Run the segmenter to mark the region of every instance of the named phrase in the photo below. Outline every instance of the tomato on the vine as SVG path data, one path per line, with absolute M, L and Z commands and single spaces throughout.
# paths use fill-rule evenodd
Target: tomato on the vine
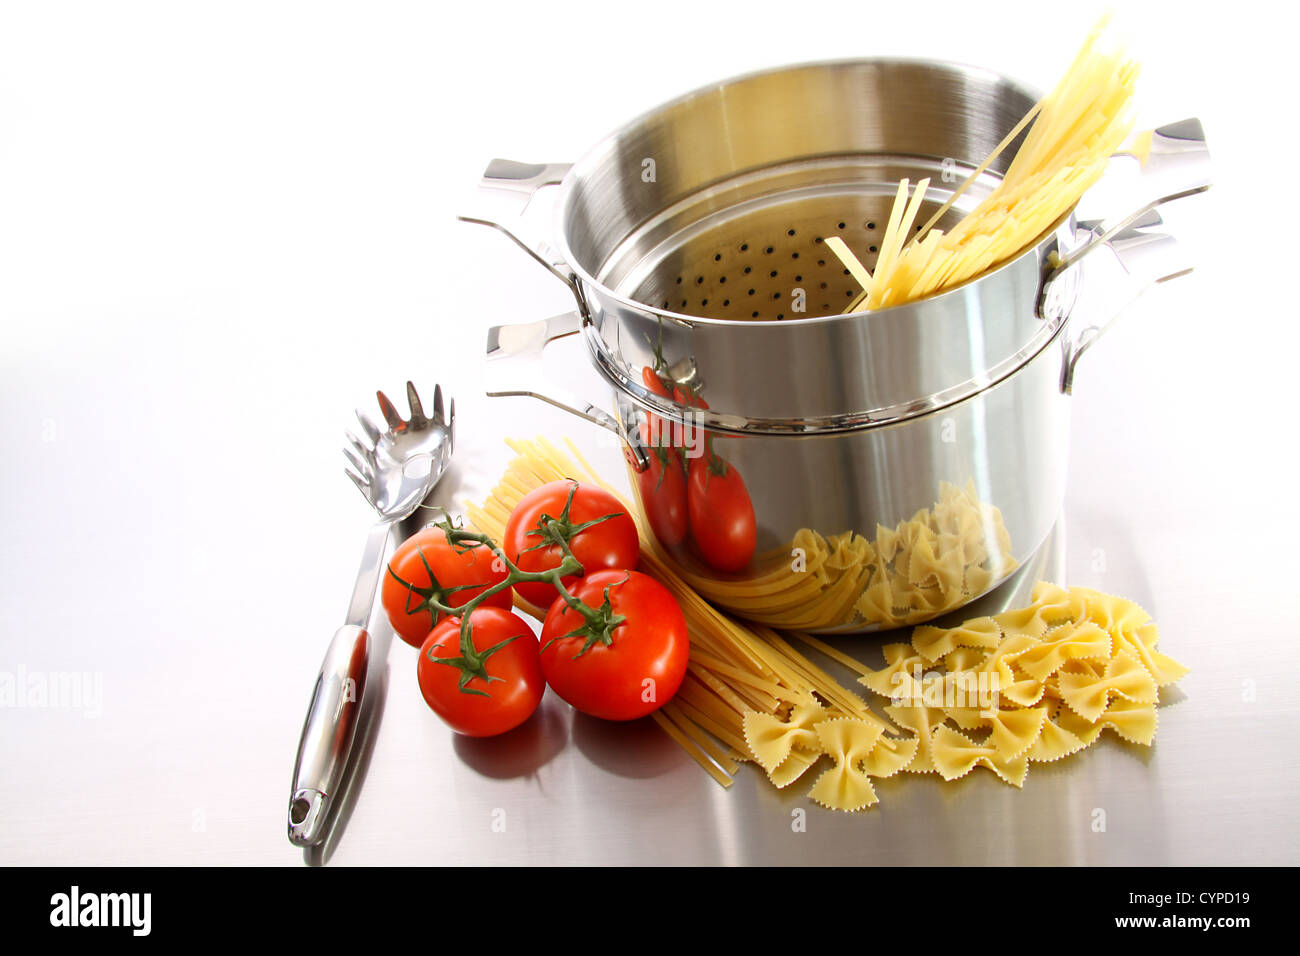
M 385 571 L 381 591 L 381 601 L 394 631 L 407 643 L 419 648 L 438 621 L 446 617 L 445 613 L 435 613 L 429 602 L 430 597 L 452 608 L 459 607 L 507 577 L 507 570 L 488 547 L 452 547 L 441 527 L 429 526 L 411 536 L 396 549 Z M 506 588 L 487 599 L 483 605 L 508 610 L 512 607 L 512 589 Z
M 460 642 L 460 618 L 446 617 L 430 632 L 420 649 L 417 672 L 420 689 L 429 707 L 457 733 L 475 737 L 495 736 L 519 726 L 537 710 L 546 688 L 538 654 L 539 644 L 528 624 L 515 614 L 495 607 L 480 607 L 470 614 L 472 643 L 481 660 L 467 663 L 476 673 L 460 685 L 465 671 L 456 662 L 464 662 Z
M 560 697 L 583 713 L 609 720 L 632 720 L 653 712 L 673 697 L 685 676 L 689 655 L 689 639 L 684 615 L 670 592 L 652 577 L 636 571 L 608 570 L 585 575 L 572 589 L 573 596 L 589 607 L 603 612 L 607 620 L 621 615 L 625 620 L 596 634 L 580 632 L 588 621 L 558 596 L 548 612 L 541 635 L 541 666 L 547 682 Z
M 710 406 L 700 393 L 697 387 L 675 384 L 673 388 L 673 399 L 680 404 L 690 407 L 708 410 Z
M 706 433 L 694 409 L 709 410 L 710 406 L 699 392 L 698 387 L 694 387 L 676 384 L 673 390 L 673 399 L 686 410 L 682 411 L 683 421 L 675 426 L 676 444 L 683 449 L 683 458 L 694 457 L 703 451 L 702 446 L 706 439 Z
M 678 449 L 664 446 L 651 446 L 646 449 L 649 457 L 648 467 L 637 475 L 638 491 L 651 528 L 659 542 L 666 547 L 674 547 L 684 540 L 688 531 L 688 518 L 685 464 Z
M 642 379 L 647 390 L 656 396 L 669 402 L 673 401 L 673 395 L 671 383 L 665 383 L 659 372 L 648 366 L 644 366 L 642 372 Z M 647 440 L 655 444 L 671 444 L 672 436 L 668 424 L 659 416 L 653 413 L 647 412 L 646 417 L 647 428 L 649 436 Z
M 565 556 L 554 536 L 568 538 L 568 546 L 587 575 L 605 568 L 634 568 L 639 558 L 639 540 L 635 524 L 616 497 L 598 487 L 569 480 L 561 480 L 546 484 L 528 493 L 516 506 L 507 523 L 502 547 L 507 556 L 523 571 L 535 573 L 558 568 Z M 519 582 L 514 587 L 523 599 L 541 609 L 548 608 L 558 595 L 555 588 L 547 581 Z M 570 588 L 577 576 L 567 576 L 561 580 Z
M 733 465 L 708 450 L 705 455 L 691 460 L 689 467 L 688 510 L 692 534 L 702 557 L 711 567 L 724 572 L 739 572 L 750 562 L 756 547 L 756 519 L 752 501 L 742 478 Z

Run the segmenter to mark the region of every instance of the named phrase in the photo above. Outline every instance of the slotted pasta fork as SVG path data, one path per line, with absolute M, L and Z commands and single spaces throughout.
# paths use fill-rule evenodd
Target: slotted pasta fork
M 345 625 L 336 632 L 320 669 L 299 746 L 288 813 L 289 841 L 304 848 L 315 845 L 325 837 L 331 807 L 339 792 L 354 739 L 371 662 L 373 639 L 366 629 L 380 577 L 391 527 L 415 511 L 444 472 L 454 447 L 455 402 L 445 414 L 441 386 L 435 386 L 432 417 L 426 415 L 412 382 L 406 383 L 410 415 L 405 421 L 382 391 L 375 394 L 387 428 L 383 431 L 359 409 L 356 413 L 364 438 L 347 431 L 345 471 L 380 516 L 367 540 Z

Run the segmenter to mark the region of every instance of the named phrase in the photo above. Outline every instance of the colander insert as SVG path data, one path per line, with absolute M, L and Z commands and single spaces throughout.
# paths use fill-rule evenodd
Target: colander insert
M 915 158 L 876 156 L 849 162 L 792 164 L 747 178 L 744 185 L 714 190 L 680 205 L 669 214 L 652 220 L 625 239 L 602 270 L 601 281 L 635 301 L 670 312 L 714 319 L 749 321 L 777 321 L 841 314 L 862 289 L 825 244 L 826 237 L 837 236 L 844 240 L 869 270 L 873 268 L 900 178 L 932 180 L 917 226 L 935 212 L 972 170 L 969 165 Z M 993 189 L 998 177 L 985 172 L 945 214 L 937 228 L 948 228 Z M 757 194 L 721 209 L 714 208 L 720 192 Z M 763 185 L 776 186 L 775 190 L 759 192 Z

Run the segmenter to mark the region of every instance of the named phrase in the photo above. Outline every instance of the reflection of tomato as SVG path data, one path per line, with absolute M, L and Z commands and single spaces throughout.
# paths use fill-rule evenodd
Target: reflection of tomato
M 547 682 L 561 698 L 583 713 L 609 720 L 632 720 L 655 711 L 675 695 L 686 673 L 689 655 L 689 639 L 684 615 L 670 592 L 661 583 L 640 572 L 602 571 L 584 577 L 573 590 L 574 596 L 592 608 L 602 607 L 606 587 L 613 613 L 625 616 L 626 620 L 611 631 L 611 644 L 596 640 L 584 651 L 586 636 L 564 636 L 585 624 L 584 618 L 558 597 L 546 617 L 541 636 L 541 666 Z
M 503 643 L 483 664 L 489 680 L 474 676 L 460 689 L 461 668 L 439 661 L 460 656 L 460 618 L 445 618 L 429 635 L 421 647 L 417 669 L 419 686 L 428 705 L 457 733 L 475 737 L 493 736 L 516 728 L 535 712 L 544 694 L 545 684 L 539 659 L 539 643 L 528 625 L 517 615 L 497 608 L 481 607 L 471 612 L 471 638 L 476 651 L 481 652 Z
M 660 543 L 666 547 L 673 547 L 684 541 L 688 528 L 688 516 L 685 466 L 678 450 L 672 447 L 648 447 L 649 466 L 637 475 L 640 497 L 652 530 Z
M 648 438 L 643 436 L 643 440 L 656 445 L 666 445 L 672 443 L 669 427 L 660 416 L 653 413 L 647 412 L 646 417 L 648 428 Z M 658 372 L 648 366 L 643 368 L 642 377 L 647 390 L 656 396 L 670 402 L 673 398 L 673 393 Z
M 659 373 L 649 366 L 643 368 L 642 376 L 643 382 L 648 390 L 665 399 L 671 399 L 673 396 L 672 392 Z
M 741 570 L 749 563 L 756 546 L 756 520 L 753 505 L 743 480 L 735 467 L 709 451 L 704 456 L 691 459 L 689 465 L 688 509 L 691 530 L 701 555 L 710 566 L 718 570 L 732 572 Z
M 502 545 L 504 551 L 522 571 L 538 572 L 559 567 L 564 555 L 558 545 L 545 543 L 545 538 L 533 533 L 543 515 L 560 520 L 572 490 L 573 496 L 568 515 L 570 525 L 580 525 L 607 516 L 613 516 L 576 533 L 569 542 L 569 548 L 588 574 L 606 568 L 635 568 L 639 557 L 639 540 L 635 524 L 616 497 L 596 486 L 561 479 L 536 488 L 521 499 L 508 520 Z M 548 608 L 558 595 L 555 588 L 547 581 L 518 583 L 513 587 L 525 600 L 539 608 Z M 567 577 L 562 580 L 570 588 L 575 578 Z
M 686 449 L 691 453 L 687 457 L 702 453 L 702 442 L 705 432 L 690 411 L 683 411 L 684 423 L 675 426 L 676 445 Z M 673 397 L 678 404 L 690 409 L 709 410 L 709 404 L 693 387 L 674 384 Z
M 407 643 L 418 648 L 435 625 L 434 617 L 426 602 L 426 597 L 431 596 L 449 606 L 460 607 L 492 585 L 505 579 L 508 571 L 485 546 L 458 551 L 449 544 L 442 529 L 430 526 L 411 536 L 395 550 L 382 583 L 381 600 L 393 629 Z M 484 606 L 493 606 L 508 610 L 512 607 L 512 590 L 507 588 L 487 599 Z M 437 581 L 440 593 L 428 594 L 433 588 L 429 569 Z
M 680 385 L 675 385 L 673 389 L 673 399 L 679 403 L 686 406 L 708 410 L 710 406 L 704 398 L 695 390 L 689 387 Z

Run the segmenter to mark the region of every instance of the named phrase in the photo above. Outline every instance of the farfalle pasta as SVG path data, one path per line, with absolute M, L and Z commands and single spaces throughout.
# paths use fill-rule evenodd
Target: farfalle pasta
M 1049 717 L 1044 723 L 1037 739 L 1026 753 L 1026 758 L 1031 762 L 1054 762 L 1084 749 L 1096 737 L 1080 737 L 1062 726 Z
M 1124 648 L 1108 661 L 1102 673 L 1098 674 L 1095 667 L 1079 667 L 1075 669 L 1064 669 L 1058 676 L 1058 691 L 1064 704 L 1088 722 L 1097 722 L 1105 712 L 1113 696 L 1118 696 L 1139 704 L 1155 704 L 1158 698 L 1158 688 L 1152 675 L 1128 649 Z
M 1132 743 L 1148 746 L 1153 743 L 1157 728 L 1156 704 L 1152 703 L 1142 703 L 1117 697 L 1109 704 L 1096 721 L 1090 721 L 1070 711 L 1068 707 L 1064 708 L 1059 721 L 1061 726 L 1091 743 L 1098 737 L 1103 729 L 1110 729 L 1122 738 Z
M 1031 764 L 1059 761 L 1093 744 L 1106 730 L 1131 743 L 1148 746 L 1154 741 L 1159 687 L 1188 670 L 1155 649 L 1160 635 L 1148 615 L 1132 603 L 1084 588 L 1067 588 L 1039 582 L 1030 606 L 964 622 L 953 628 L 916 627 L 909 642 L 883 645 L 884 667 L 867 667 L 812 637 L 803 640 L 859 672 L 859 683 L 888 702 L 882 709 L 902 736 L 891 737 L 880 727 L 843 718 L 815 723 L 814 728 L 822 755 L 830 757 L 832 766 L 819 775 L 810 796 L 823 806 L 849 811 L 865 809 L 877 803 L 871 779 L 900 772 L 936 774 L 945 781 L 957 781 L 982 767 L 1017 789 L 1024 785 Z M 906 546 L 896 536 L 884 542 L 887 549 Z
M 850 811 L 864 809 L 879 802 L 863 765 L 882 734 L 882 729 L 851 718 L 822 721 L 816 728 L 822 752 L 830 756 L 833 765 L 819 776 L 808 794 L 812 799 L 828 808 Z
M 945 720 L 945 711 L 941 708 L 929 708 L 922 705 L 890 705 L 884 709 L 898 726 L 912 734 L 917 743 L 916 752 L 913 759 L 903 770 L 912 773 L 936 773 L 937 769 L 933 757 L 933 732 Z
M 969 621 L 956 628 L 944 629 L 923 626 L 915 629 L 911 643 L 916 652 L 928 662 L 932 663 L 956 652 L 958 648 L 990 650 L 997 647 L 1001 640 L 1001 630 L 994 619 L 987 617 Z
M 1046 707 L 984 710 L 972 707 L 947 709 L 946 713 L 955 725 L 964 730 L 988 730 L 987 743 L 994 749 L 1000 759 L 1010 760 L 1028 752 L 1040 736 L 1048 713 Z
M 1097 625 L 1089 621 L 1063 623 L 1049 632 L 1034 646 L 1017 655 L 1013 660 L 1013 667 L 1032 679 L 1043 681 L 1055 674 L 1069 661 L 1105 661 L 1111 656 L 1113 645 L 1112 637 Z
M 817 703 L 795 705 L 785 721 L 770 713 L 747 712 L 743 718 L 743 733 L 751 755 L 778 787 L 788 786 L 810 767 L 821 750 L 815 726 L 829 717 L 828 711 Z
M 949 782 L 959 779 L 969 773 L 977 766 L 985 766 L 1006 782 L 1018 788 L 1022 786 L 1028 771 L 1028 760 L 1022 755 L 1011 758 L 1002 757 L 995 747 L 974 742 L 958 731 L 946 725 L 940 725 L 934 732 L 932 743 L 934 761 L 940 775 Z
M 853 530 L 829 535 L 807 528 L 797 531 L 789 545 L 760 556 L 745 580 L 725 581 L 691 567 L 688 560 L 677 561 L 676 571 L 707 599 L 750 620 L 781 629 L 810 630 L 855 623 L 889 628 L 919 623 L 966 604 L 1009 575 L 1017 566 L 1000 510 L 978 499 L 973 481 L 962 487 L 946 482 L 940 485 L 937 502 L 891 527 L 878 526 L 873 540 Z

